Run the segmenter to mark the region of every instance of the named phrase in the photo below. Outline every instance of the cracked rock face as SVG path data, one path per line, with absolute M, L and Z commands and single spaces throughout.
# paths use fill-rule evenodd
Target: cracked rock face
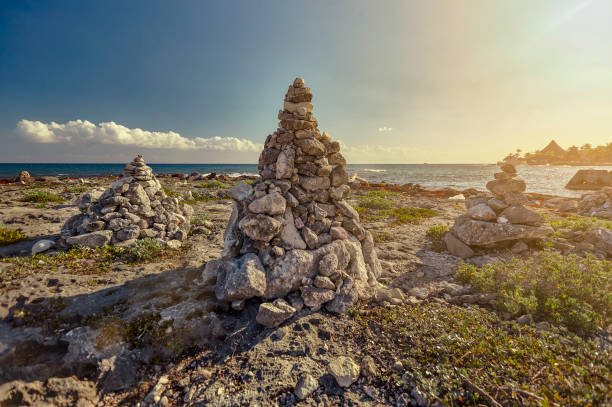
M 279 127 L 266 140 L 258 165 L 260 178 L 251 185 L 240 182 L 228 192 L 234 201 L 233 212 L 224 235 L 225 246 L 223 258 L 207 263 L 207 270 L 218 269 L 217 296 L 219 300 L 239 304 L 253 296 L 270 300 L 299 297 L 306 306 L 316 309 L 326 306 L 332 312 L 344 312 L 359 299 L 368 299 L 373 293 L 382 269 L 375 250 L 371 234 L 361 226 L 358 213 L 345 200 L 350 191 L 346 162 L 340 151 L 340 144 L 318 128 L 318 123 L 313 114 L 312 94 L 302 79 L 298 77 L 289 88 L 284 99 L 283 109 L 278 113 Z M 261 321 L 274 320 L 270 325 L 278 325 L 278 319 L 266 317 L 279 307 L 279 302 L 261 304 Z M 247 256 L 257 270 L 264 279 L 244 275 L 243 265 Z M 292 316 L 287 311 L 274 314 Z
M 79 244 L 91 247 L 97 247 L 109 244 L 127 246 L 142 238 L 154 238 L 177 246 L 186 238 L 190 228 L 190 218 L 193 211 L 189 205 L 180 205 L 178 199 L 166 196 L 159 182 L 154 176 L 151 168 L 147 165 L 139 154 L 132 162 L 126 165 L 121 178 L 115 182 L 94 201 L 90 199 L 78 200 L 79 208 L 86 211 L 67 220 L 62 229 L 63 241 L 70 246 Z
M 495 179 L 487 183 L 487 188 L 494 196 L 478 196 L 466 201 L 467 214 L 459 217 L 445 238 L 447 249 L 454 255 L 465 258 L 474 256 L 473 246 L 487 246 L 505 242 L 539 239 L 545 238 L 552 233 L 552 227 L 542 226 L 543 220 L 541 215 L 522 205 L 529 200 L 523 193 L 526 188 L 525 181 L 516 178 L 517 174 L 514 165 L 505 164 L 501 166 L 502 172 L 493 174 Z

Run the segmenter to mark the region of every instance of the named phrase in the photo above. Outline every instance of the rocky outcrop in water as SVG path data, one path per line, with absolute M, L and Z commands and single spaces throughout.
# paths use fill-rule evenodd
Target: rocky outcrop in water
M 350 190 L 345 159 L 340 152 L 340 144 L 318 130 L 318 123 L 313 115 L 312 94 L 299 77 L 289 86 L 282 109 L 278 114 L 279 128 L 267 138 L 259 160 L 259 178 L 251 185 L 241 181 L 228 192 L 234 201 L 233 212 L 224 235 L 225 247 L 223 258 L 207 263 L 207 273 L 217 274 L 216 295 L 220 301 L 230 302 L 233 308 L 242 309 L 246 300 L 256 297 L 275 301 L 261 304 L 257 320 L 265 325 L 276 326 L 305 306 L 315 310 L 325 306 L 329 311 L 343 313 L 359 299 L 367 299 L 373 296 L 381 268 L 370 233 L 362 227 L 358 214 L 346 200 Z
M 474 196 L 466 201 L 467 214 L 459 217 L 445 238 L 447 249 L 454 255 L 465 258 L 473 256 L 476 247 L 490 247 L 511 242 L 544 238 L 552 233 L 552 229 L 546 226 L 542 226 L 543 220 L 539 214 L 523 205 L 529 200 L 524 193 L 526 185 L 523 180 L 516 178 L 517 174 L 514 165 L 504 163 L 501 167 L 502 171 L 494 174 L 495 179 L 487 183 L 486 187 L 494 195 L 484 194 Z
M 151 168 L 147 165 L 139 154 L 132 162 L 126 165 L 121 178 L 113 183 L 110 188 L 100 195 L 84 196 L 77 200 L 77 204 L 84 212 L 69 219 L 63 226 L 61 243 L 71 246 L 76 244 L 92 247 L 97 247 L 109 244 L 127 246 L 142 238 L 154 238 L 176 247 L 185 239 L 190 228 L 190 218 L 193 211 L 189 205 L 180 204 L 178 199 L 166 196 L 159 182 L 154 176 Z
M 612 186 L 612 172 L 606 170 L 584 169 L 580 169 L 571 179 L 568 183 L 565 188 L 572 190 L 597 190 L 607 186 Z

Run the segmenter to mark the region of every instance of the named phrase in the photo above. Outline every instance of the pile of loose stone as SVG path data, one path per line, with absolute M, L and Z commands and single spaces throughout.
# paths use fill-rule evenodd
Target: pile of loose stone
M 279 128 L 267 138 L 259 160 L 259 178 L 251 185 L 241 181 L 228 192 L 234 201 L 233 211 L 224 235 L 225 249 L 222 258 L 206 264 L 205 275 L 216 277 L 216 295 L 218 300 L 231 303 L 232 308 L 241 310 L 247 300 L 256 296 L 271 301 L 260 304 L 257 321 L 269 327 L 277 326 L 305 306 L 317 311 L 324 305 L 328 311 L 343 313 L 359 299 L 369 299 L 375 294 L 381 269 L 371 234 L 361 225 L 358 213 L 345 201 L 350 191 L 345 159 L 340 153 L 340 144 L 318 130 L 318 124 L 312 113 L 312 94 L 301 78 L 297 78 L 289 88 L 284 101 L 284 109 L 277 114 L 280 121 Z
M 459 217 L 445 238 L 446 247 L 452 254 L 465 258 L 473 256 L 475 248 L 490 248 L 512 244 L 512 250 L 517 253 L 526 250 L 528 245 L 523 241 L 544 238 L 552 233 L 552 227 L 542 226 L 543 220 L 540 214 L 523 206 L 530 199 L 523 193 L 527 187 L 524 181 L 516 178 L 517 174 L 514 166 L 510 164 L 505 164 L 501 166 L 502 171 L 494 174 L 495 179 L 487 183 L 486 187 L 492 194 L 482 194 L 474 196 L 466 200 L 467 214 Z
M 96 247 L 108 244 L 127 246 L 142 238 L 153 238 L 158 239 L 174 247 L 178 247 L 187 236 L 190 228 L 190 220 L 193 210 L 189 205 L 181 205 L 177 198 L 167 197 L 151 169 L 144 161 L 141 155 L 137 155 L 132 162 L 126 165 L 121 178 L 115 182 L 94 201 L 94 199 L 80 199 L 76 202 L 85 213 L 73 216 L 62 227 L 62 242 L 69 246 L 80 244 L 91 247 Z

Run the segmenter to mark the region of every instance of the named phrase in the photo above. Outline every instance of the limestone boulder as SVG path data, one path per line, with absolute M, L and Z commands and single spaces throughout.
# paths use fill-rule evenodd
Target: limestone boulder
M 542 216 L 533 210 L 529 209 L 522 205 L 515 205 L 507 208 L 501 212 L 500 216 L 506 218 L 509 223 L 517 224 L 534 225 L 541 224 L 543 220 Z
M 543 226 L 518 225 L 507 223 L 496 223 L 474 220 L 466 216 L 461 216 L 456 222 L 451 231 L 456 237 L 464 243 L 470 246 L 484 246 L 502 242 L 523 239 L 542 239 L 551 235 L 553 230 L 550 226 Z
M 526 189 L 526 185 L 524 181 L 519 179 L 509 179 L 507 180 L 496 180 L 490 181 L 486 184 L 486 188 L 492 192 L 493 194 L 503 196 L 508 193 L 517 192 L 524 192 Z
M 241 220 L 238 225 L 240 230 L 246 234 L 250 239 L 268 242 L 280 232 L 282 224 L 277 220 L 269 216 L 260 214 L 256 215 L 248 215 Z
M 232 259 L 224 260 L 218 270 L 217 280 L 215 293 L 218 300 L 227 302 L 238 301 L 242 301 L 254 297 L 263 295 L 266 289 L 266 275 L 264 267 L 258 256 L 252 253 L 247 253 L 243 257 L 236 260 Z
M 268 302 L 260 304 L 256 319 L 258 323 L 266 327 L 271 328 L 278 326 L 290 318 L 296 313 L 296 309 L 290 305 L 283 299 L 279 298 L 272 302 Z
M 358 364 L 353 361 L 350 357 L 342 356 L 331 361 L 328 366 L 329 373 L 333 376 L 340 387 L 346 388 L 352 385 L 359 378 L 360 372 L 360 368 Z
M 281 194 L 277 192 L 273 192 L 265 195 L 257 199 L 250 203 L 248 208 L 252 213 L 261 214 L 275 215 L 284 214 L 286 207 L 286 200 Z
M 496 220 L 497 216 L 494 210 L 485 203 L 481 203 L 472 207 L 468 210 L 468 214 L 472 219 L 485 221 L 489 221 Z
M 451 233 L 446 233 L 443 239 L 444 242 L 448 251 L 455 256 L 463 258 L 468 258 L 473 256 L 474 252 L 469 246 L 464 243 Z
M 92 248 L 101 247 L 111 242 L 112 234 L 113 234 L 111 230 L 104 230 L 73 236 L 71 236 L 66 239 L 66 243 L 71 246 L 78 245 L 86 246 Z

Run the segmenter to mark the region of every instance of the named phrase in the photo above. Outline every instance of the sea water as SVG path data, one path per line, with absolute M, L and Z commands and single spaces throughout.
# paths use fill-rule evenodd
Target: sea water
M 348 165 L 348 170 L 371 182 L 384 182 L 398 184 L 415 183 L 427 189 L 442 189 L 448 187 L 459 190 L 470 188 L 484 189 L 487 182 L 493 179 L 493 174 L 499 171 L 499 167 L 494 165 L 474 164 L 361 164 L 357 165 Z M 592 166 L 534 166 L 522 165 L 517 167 L 518 174 L 527 184 L 527 191 L 556 195 L 571 196 L 578 196 L 583 192 L 566 190 L 565 185 L 579 169 L 587 168 L 612 170 L 612 167 Z M 0 178 L 15 177 L 21 170 L 26 170 L 33 176 L 59 176 L 82 177 L 114 174 L 119 176 L 125 164 L 41 164 L 0 163 Z M 206 174 L 212 173 L 233 175 L 248 174 L 252 175 L 257 173 L 257 164 L 149 164 L 156 173 L 174 173 L 189 174 L 195 172 Z

